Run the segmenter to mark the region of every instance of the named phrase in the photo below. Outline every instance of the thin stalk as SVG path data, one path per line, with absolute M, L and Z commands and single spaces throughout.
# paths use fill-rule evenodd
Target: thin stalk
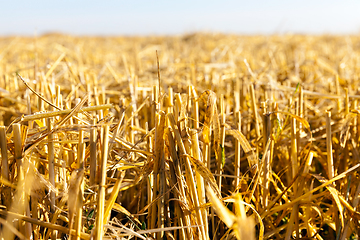
M 1 158 L 1 177 L 6 180 L 8 181 L 10 180 L 9 169 L 8 161 L 7 146 L 6 131 L 6 127 L 4 126 L 0 126 L 0 138 Z M 2 192 L 1 196 L 2 200 L 7 209 L 10 209 L 11 201 L 11 188 L 7 187 L 2 188 Z
M 171 133 L 169 128 L 167 128 L 166 131 L 166 135 L 168 139 L 170 154 L 173 161 L 175 174 L 176 174 L 178 187 L 179 191 L 179 200 L 185 204 L 185 205 L 189 205 L 187 198 L 183 174 L 182 173 L 181 166 L 176 149 L 175 145 L 175 141 Z M 181 213 L 181 219 L 180 223 L 185 226 L 190 226 L 191 224 L 190 217 L 189 215 L 184 213 L 180 207 L 180 203 L 178 206 Z M 191 239 L 192 237 L 192 233 L 190 228 L 185 228 L 187 229 L 181 229 L 181 233 L 184 237 L 184 239 Z
M 159 168 L 159 164 L 158 160 L 159 156 L 156 157 L 155 153 L 156 137 L 155 135 L 154 153 L 155 157 L 154 162 L 154 170 L 152 176 L 152 194 L 153 200 L 154 200 L 158 198 L 158 188 L 159 184 L 158 183 L 159 179 L 158 178 Z M 156 220 L 158 216 L 157 213 L 159 210 L 157 209 L 158 205 L 159 204 L 153 204 L 150 209 L 150 214 L 151 212 L 150 218 L 150 222 L 149 226 L 151 230 L 152 229 L 156 228 Z M 158 122 L 159 118 L 158 115 L 154 115 L 157 116 L 155 120 L 156 120 L 154 124 L 155 124 L 155 130 L 158 125 L 157 120 Z M 153 233 L 152 236 L 153 238 L 157 237 L 158 234 Z
M 256 135 L 257 139 L 260 138 L 260 129 L 258 116 L 257 109 L 256 99 L 255 95 L 254 86 L 252 83 L 250 86 L 251 101 L 251 105 L 254 119 L 255 123 L 254 122 L 255 126 Z
M 222 184 L 222 180 L 223 168 L 225 164 L 225 120 L 226 122 L 225 107 L 224 97 L 225 96 L 221 95 L 220 100 L 220 115 L 221 119 L 220 126 L 220 136 L 221 141 L 220 145 L 221 149 L 221 162 L 218 163 L 218 173 L 219 175 L 218 180 L 218 184 L 220 192 L 221 192 Z
M 204 206 L 206 204 L 206 200 L 205 183 L 203 178 L 199 173 L 199 172 L 195 170 L 195 173 L 196 181 L 198 184 L 197 190 L 199 198 L 199 202 L 200 206 Z M 200 146 L 198 138 L 198 134 L 196 130 L 192 129 L 190 130 L 191 140 L 191 144 L 192 142 L 191 148 L 193 157 L 201 161 L 202 161 L 201 156 Z M 204 228 L 203 230 L 205 239 L 209 239 L 208 232 L 209 231 L 208 226 L 208 216 L 207 212 L 205 208 L 201 208 L 201 212 L 203 220 Z
M 334 176 L 333 156 L 332 151 L 332 145 L 331 126 L 331 112 L 326 112 L 326 137 L 327 155 L 328 175 L 329 179 L 332 179 Z
M 300 117 L 303 117 L 304 102 L 304 98 L 302 86 L 299 86 L 299 99 L 297 103 L 296 114 L 297 115 Z M 300 135 L 302 131 L 302 123 L 299 121 L 297 124 L 297 134 L 296 132 L 297 146 L 298 152 L 301 152 L 300 145 L 301 147 L 300 136 Z
M 54 139 L 54 134 L 49 134 L 48 137 L 48 156 L 49 176 L 49 182 L 53 185 L 54 189 L 56 187 L 55 182 L 55 158 Z M 50 195 L 50 208 L 52 215 L 54 214 L 55 210 L 55 192 L 51 190 Z M 52 125 L 52 120 L 51 118 L 47 118 L 47 129 L 49 132 L 52 131 L 53 126 Z M 52 231 L 51 232 L 51 236 L 52 240 L 56 239 L 56 236 L 53 236 L 57 234 Z
M 181 155 L 183 155 L 183 161 L 185 165 L 187 186 L 189 187 L 191 196 L 192 196 L 195 209 L 195 215 L 198 222 L 200 226 L 201 232 L 201 236 L 204 237 L 204 231 L 203 221 L 200 209 L 199 202 L 199 198 L 196 189 L 196 184 L 191 165 L 190 166 L 190 161 L 187 156 L 188 155 L 188 151 L 185 146 L 186 146 L 182 140 L 179 130 L 175 122 L 174 115 L 171 113 L 167 115 L 172 129 L 173 129 L 176 141 Z M 188 147 L 190 151 L 190 146 L 188 146 Z
M 99 240 L 103 239 L 103 226 L 104 212 L 105 198 L 106 176 L 106 167 L 108 155 L 109 131 L 109 125 L 104 125 L 103 128 L 101 156 L 101 172 L 100 177 L 101 177 L 99 186 L 98 195 L 97 214 L 95 230 L 96 232 L 96 239 Z
M 263 136 L 264 140 L 263 142 L 265 149 L 263 154 L 263 158 L 262 171 L 263 177 L 260 184 L 263 186 L 262 199 L 263 206 L 265 209 L 268 205 L 269 191 L 270 168 L 270 163 L 271 153 L 274 151 L 270 149 L 270 152 L 268 153 L 267 145 L 268 145 L 270 140 L 270 148 L 274 146 L 273 140 L 270 139 L 271 123 L 270 119 L 270 115 L 267 113 L 266 104 L 265 102 L 262 102 L 263 114 Z
M 199 230 L 200 238 L 201 239 L 205 238 L 206 234 L 204 225 L 203 220 L 202 212 L 200 208 L 200 202 L 197 187 L 199 184 L 194 176 L 193 171 L 188 158 L 186 158 L 185 163 L 185 175 L 187 184 L 185 185 L 190 186 L 190 195 L 192 199 L 193 205 L 195 209 L 195 216 L 199 226 Z M 183 140 L 183 144 L 187 153 L 191 152 L 191 144 L 189 139 Z
M 97 130 L 95 126 L 93 126 L 90 131 L 90 171 L 89 182 L 90 186 L 93 186 L 95 183 L 96 178 L 97 158 Z M 92 125 L 95 125 L 97 121 L 96 121 L 95 117 L 92 122 Z
M 235 184 L 234 189 L 237 189 L 240 183 L 240 178 L 241 170 L 240 172 L 241 158 L 241 146 L 240 141 L 238 141 L 235 137 L 235 160 L 234 164 L 235 170 Z M 241 131 L 241 112 L 239 111 L 235 113 L 236 124 L 237 130 Z
M 49 172 L 49 181 L 55 188 L 55 158 L 54 139 L 54 134 L 49 134 L 48 137 L 48 152 Z M 52 213 L 55 212 L 55 192 L 51 191 L 50 196 L 50 204 L 51 202 L 50 208 Z M 53 125 L 52 127 L 52 122 L 51 118 L 47 118 L 47 129 L 49 132 L 52 131 Z
M 155 138 L 154 153 L 155 157 L 154 166 L 154 192 L 158 192 L 160 197 L 157 203 L 157 214 L 154 211 L 152 216 L 157 215 L 158 226 L 160 228 L 164 228 L 165 208 L 165 201 L 164 197 L 165 189 L 165 175 L 164 150 L 164 139 L 165 117 L 165 112 L 160 111 L 157 117 L 156 125 L 155 130 Z M 162 231 L 156 234 L 157 239 L 163 239 L 164 233 Z
M 154 184 L 154 175 L 152 174 L 150 174 L 148 178 L 147 184 L 147 188 L 148 204 L 151 204 L 154 199 L 155 199 L 154 194 L 154 188 L 153 190 Z M 149 137 L 147 139 L 147 151 L 151 153 L 152 151 L 153 153 L 153 140 L 151 135 L 149 135 Z M 148 221 L 147 225 L 148 225 L 150 229 L 152 229 L 151 224 L 152 226 L 152 217 L 151 219 L 152 214 L 148 214 Z M 149 133 L 148 128 L 148 122 L 146 122 L 145 127 L 146 134 L 148 134 Z M 153 205 L 151 205 L 148 212 L 151 213 L 153 212 L 152 208 L 157 207 Z M 147 163 L 149 164 L 151 161 L 151 157 L 149 154 L 147 157 Z
M 211 172 L 211 142 L 206 142 L 208 143 L 204 143 L 203 150 L 203 159 L 204 163 Z M 210 215 L 211 215 L 212 235 L 214 240 L 218 239 L 217 238 L 216 235 L 215 218 L 214 209 L 212 208 L 209 210 L 211 211 Z M 211 124 L 209 127 L 209 137 L 211 140 Z
M 187 116 L 191 116 L 192 117 L 190 113 L 191 113 L 192 101 L 193 103 L 192 98 L 192 86 L 189 85 L 187 89 L 187 94 L 188 96 L 187 101 L 187 105 L 186 114 Z M 193 118 L 191 121 L 190 119 L 186 121 L 188 121 L 187 127 L 193 127 L 194 123 L 193 125 Z
M 292 118 L 291 125 L 291 160 L 292 178 L 293 178 L 297 175 L 298 169 L 298 157 L 296 135 L 296 125 L 297 123 L 295 118 Z M 297 188 L 296 182 L 293 186 L 294 188 L 294 192 L 296 192 Z
M 120 171 L 122 172 L 118 172 L 116 181 L 113 189 L 108 200 L 107 201 L 107 205 L 104 213 L 104 217 L 103 221 L 106 225 L 107 224 L 110 218 L 110 214 L 113 207 L 115 203 L 117 197 L 120 190 L 121 184 L 125 175 L 125 171 Z
M 13 211 L 21 215 L 25 215 L 25 190 L 26 190 L 25 186 L 23 166 L 22 146 L 22 142 L 21 125 L 19 124 L 13 124 L 13 132 L 14 140 L 13 138 L 14 146 L 14 159 L 16 163 L 17 167 L 16 171 L 17 175 L 17 179 L 18 181 L 16 194 L 15 194 L 13 203 L 17 203 L 11 205 L 10 211 Z M 6 228 L 2 232 L 4 239 L 13 239 L 13 233 L 10 229 Z M 20 233 L 26 236 L 25 225 L 24 221 L 19 221 L 17 224 Z M 9 215 L 6 220 L 8 223 L 12 223 L 15 220 L 13 216 Z
M 297 175 L 298 171 L 298 161 L 297 156 L 298 158 L 297 147 L 297 142 L 296 135 L 297 131 L 296 126 L 296 119 L 292 117 L 291 126 L 291 160 L 292 172 L 292 176 L 293 180 Z M 296 236 L 299 236 L 298 225 L 298 203 L 295 203 L 293 207 L 290 219 L 290 225 L 287 229 L 285 239 L 290 239 L 294 226 L 296 229 Z M 297 179 L 296 179 L 293 185 L 294 193 L 295 197 L 298 197 L 298 183 Z
M 82 231 L 82 220 L 83 212 L 82 210 L 83 202 L 84 182 L 81 178 L 80 183 L 81 181 L 80 187 L 80 191 L 79 189 L 78 194 L 76 206 L 76 217 L 75 221 L 76 239 L 80 240 L 80 236 Z M 83 142 L 84 136 L 84 132 L 80 129 L 79 133 L 77 157 L 77 161 L 76 166 L 77 164 L 77 169 L 84 169 L 85 148 L 85 143 Z M 83 177 L 83 175 L 80 176 Z

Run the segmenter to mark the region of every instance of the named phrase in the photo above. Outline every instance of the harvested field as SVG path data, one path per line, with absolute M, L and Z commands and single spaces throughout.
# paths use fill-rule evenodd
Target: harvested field
M 78 37 L 55 34 L 49 34 L 35 38 L 13 37 L 0 38 L 0 131 L 1 165 L 0 239 L 290 239 L 358 239 L 360 215 L 358 208 L 360 193 L 359 169 L 360 165 L 360 113 L 358 107 L 360 76 L 360 36 L 311 36 L 293 35 L 271 36 L 244 36 L 213 34 L 193 34 L 169 37 Z

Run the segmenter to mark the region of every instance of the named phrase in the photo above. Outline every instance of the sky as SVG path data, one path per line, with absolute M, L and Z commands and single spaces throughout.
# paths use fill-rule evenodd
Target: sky
M 314 34 L 360 34 L 360 1 L 354 0 L 306 0 L 300 1 L 286 0 L 223 0 L 219 1 L 207 0 L 183 0 L 179 1 L 169 0 L 96 0 L 60 0 L 13 0 L 0 3 L 0 35 L 31 35 L 55 32 L 77 35 L 148 35 L 152 34 L 169 35 L 199 32 L 216 32 L 240 34 L 282 34 L 291 33 Z

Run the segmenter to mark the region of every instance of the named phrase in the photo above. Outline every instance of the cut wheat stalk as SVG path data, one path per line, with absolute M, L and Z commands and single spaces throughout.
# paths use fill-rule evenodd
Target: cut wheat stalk
M 253 116 L 255 123 L 256 137 L 259 138 L 260 138 L 260 131 L 258 115 L 257 108 L 257 104 L 255 95 L 254 84 L 250 85 L 251 104 L 252 112 L 253 112 Z
M 332 140 L 331 121 L 331 112 L 327 112 L 326 115 L 326 133 L 327 159 L 327 167 L 328 175 L 329 179 L 332 179 L 334 176 L 334 170 L 333 159 L 333 155 L 332 150 L 333 152 L 332 145 Z
M 4 126 L 0 126 L 0 139 L 1 157 L 2 161 L 1 162 L 1 176 L 3 180 L 9 181 L 10 179 L 8 159 L 7 146 L 6 127 Z M 7 209 L 9 209 L 11 205 L 11 190 L 9 187 L 5 187 L 2 189 L 1 198 L 2 200 Z
M 208 225 L 208 215 L 206 209 L 200 206 L 204 206 L 206 204 L 206 200 L 205 195 L 206 197 L 205 186 L 205 182 L 203 178 L 199 172 L 195 169 L 195 174 L 197 185 L 198 183 L 197 190 L 199 198 L 199 206 L 201 207 L 201 211 L 202 221 L 204 226 L 202 230 L 204 235 L 204 239 L 209 239 L 208 232 L 209 232 Z M 192 143 L 191 148 L 193 157 L 201 161 L 201 152 L 198 137 L 197 131 L 195 130 L 190 130 L 191 141 Z
M 89 182 L 90 186 L 91 186 L 95 185 L 96 181 L 95 182 L 96 178 L 97 170 L 96 172 L 97 166 L 97 130 L 95 126 L 96 122 L 96 121 L 95 117 L 92 121 L 92 124 L 93 126 L 90 131 L 90 145 L 89 143 L 90 149 L 90 173 Z
M 170 123 L 170 125 L 174 133 L 177 145 L 179 149 L 179 151 L 182 156 L 182 162 L 185 166 L 185 173 L 187 186 L 189 187 L 191 196 L 192 197 L 192 201 L 194 205 L 195 215 L 200 227 L 200 234 L 201 238 L 205 238 L 203 237 L 206 236 L 203 221 L 202 215 L 199 202 L 199 198 L 198 194 L 196 190 L 196 183 L 190 163 L 190 161 L 187 156 L 191 148 L 188 144 L 183 142 L 178 128 L 175 121 L 174 117 L 172 113 L 171 113 L 167 115 Z
M 235 172 L 234 170 L 235 176 L 235 189 L 239 188 L 241 169 L 240 171 L 241 163 L 241 143 L 239 140 L 235 139 L 235 157 L 234 164 Z M 238 111 L 235 116 L 236 126 L 237 130 L 241 131 L 241 113 L 242 112 Z
M 25 207 L 25 188 L 24 183 L 25 175 L 23 161 L 24 163 L 23 154 L 23 140 L 22 136 L 21 125 L 19 124 L 14 124 L 13 126 L 14 140 L 14 157 L 16 162 L 17 168 L 17 177 L 18 185 L 17 189 L 20 195 L 19 197 L 20 202 L 18 211 L 16 211 L 20 214 L 24 214 L 23 210 Z M 19 226 L 20 230 L 21 233 L 25 235 L 25 227 L 23 222 L 20 222 Z
M 156 226 L 156 219 L 158 223 L 157 226 L 159 228 L 164 228 L 165 208 L 164 204 L 165 202 L 164 196 L 165 190 L 165 185 L 164 181 L 165 179 L 164 172 L 165 174 L 164 151 L 164 143 L 165 117 L 165 113 L 161 110 L 156 116 L 155 134 L 154 155 L 155 159 L 154 160 L 154 184 L 153 189 L 155 199 L 159 194 L 160 198 L 157 202 L 157 208 L 154 206 L 152 209 L 151 217 L 152 219 L 152 226 Z M 155 235 L 158 240 L 164 236 L 164 232 L 160 232 Z
M 97 203 L 97 212 L 95 230 L 94 228 L 96 239 L 100 240 L 103 239 L 103 234 L 104 230 L 103 228 L 105 201 L 105 195 L 107 168 L 106 169 L 107 164 L 108 154 L 109 131 L 109 125 L 104 125 L 102 129 L 102 143 L 101 156 L 101 160 L 100 167 L 101 165 L 100 174 L 100 178 L 98 194 Z
M 167 127 L 166 132 L 167 140 L 169 144 L 169 147 L 170 155 L 172 159 L 174 166 L 174 170 L 176 177 L 176 181 L 178 190 L 176 195 L 183 203 L 186 207 L 188 205 L 188 201 L 187 199 L 185 185 L 187 184 L 182 180 L 184 179 L 180 163 L 176 149 L 175 139 L 174 139 L 172 134 L 168 128 Z M 183 226 L 188 226 L 191 224 L 190 220 L 190 216 L 182 211 L 182 209 L 179 204 L 176 209 L 177 212 L 180 213 L 180 225 Z M 192 232 L 190 228 L 181 228 L 180 231 L 180 236 L 184 237 L 184 238 L 188 239 L 192 238 Z

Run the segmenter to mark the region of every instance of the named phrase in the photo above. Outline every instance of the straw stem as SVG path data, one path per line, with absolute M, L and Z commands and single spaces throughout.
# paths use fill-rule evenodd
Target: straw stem
M 97 212 L 95 229 L 96 235 L 95 235 L 97 240 L 99 240 L 103 239 L 103 227 L 105 198 L 106 176 L 106 172 L 107 174 L 106 168 L 108 156 L 109 131 L 109 125 L 104 125 L 102 129 L 103 130 L 102 135 L 101 163 L 100 180 L 99 186 L 97 204 Z
M 334 171 L 333 158 L 332 147 L 332 143 L 331 118 L 331 112 L 326 112 L 326 137 L 327 155 L 327 159 L 328 175 L 329 179 L 332 179 L 334 176 Z

